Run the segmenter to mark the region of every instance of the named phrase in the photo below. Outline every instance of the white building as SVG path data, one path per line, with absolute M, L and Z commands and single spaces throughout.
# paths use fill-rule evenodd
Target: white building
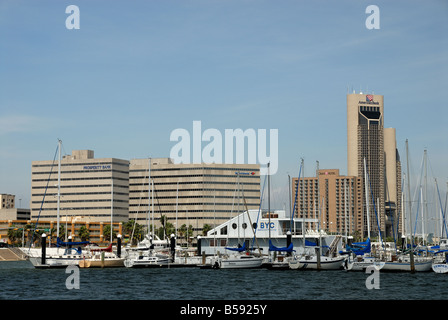
M 201 237 L 200 250 L 207 255 L 221 254 L 228 253 L 227 247 L 234 248 L 245 245 L 246 248 L 252 248 L 255 253 L 269 254 L 269 239 L 276 248 L 286 247 L 292 242 L 296 254 L 302 252 L 305 245 L 317 244 L 319 239 L 324 248 L 331 246 L 332 242 L 337 236 L 327 235 L 322 229 L 320 233 L 314 230 L 303 230 L 303 226 L 317 223 L 317 219 L 311 219 L 293 218 L 287 217 L 285 210 L 274 210 L 269 217 L 267 210 L 261 211 L 257 209 L 244 212 L 209 231 L 206 236 Z M 287 238 L 290 233 L 290 240 Z

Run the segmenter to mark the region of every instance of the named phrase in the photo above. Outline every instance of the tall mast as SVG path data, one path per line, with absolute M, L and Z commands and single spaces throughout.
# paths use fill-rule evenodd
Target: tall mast
M 409 157 L 408 144 L 408 140 L 406 140 L 406 146 L 407 166 L 407 174 L 408 178 L 407 182 L 408 186 L 408 194 L 409 212 L 410 236 L 411 247 L 410 256 L 411 269 L 411 273 L 414 273 L 415 269 L 414 258 L 413 249 L 413 245 L 412 224 L 412 214 L 411 207 L 410 188 L 410 184 L 409 163 Z
M 268 167 L 268 217 L 269 225 L 268 229 L 269 233 L 269 241 L 271 238 L 271 223 L 270 219 L 271 215 L 270 208 L 270 170 L 270 163 L 269 161 L 267 165 Z
M 112 243 L 113 239 L 113 174 L 112 165 L 111 167 L 111 216 L 110 233 L 110 243 Z
M 150 223 L 151 219 L 150 215 L 151 211 L 151 158 L 149 158 L 148 177 L 148 211 L 147 226 L 148 234 L 150 234 Z
M 58 141 L 58 173 L 57 200 L 57 237 L 59 237 L 60 225 L 60 191 L 61 171 L 61 146 L 62 142 L 59 138 Z

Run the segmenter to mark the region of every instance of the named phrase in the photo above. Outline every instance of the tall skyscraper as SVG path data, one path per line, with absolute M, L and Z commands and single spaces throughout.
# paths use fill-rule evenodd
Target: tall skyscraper
M 367 182 L 370 229 L 372 236 L 376 236 L 380 230 L 383 237 L 392 235 L 402 228 L 397 228 L 398 216 L 401 212 L 399 205 L 401 192 L 401 168 L 395 138 L 395 128 L 384 129 L 384 97 L 380 95 L 354 93 L 347 95 L 347 175 L 352 176 L 362 177 L 364 182 L 364 159 L 366 164 L 368 181 Z M 364 209 L 364 235 L 367 235 L 367 208 L 365 204 Z M 364 190 L 364 200 L 366 195 Z

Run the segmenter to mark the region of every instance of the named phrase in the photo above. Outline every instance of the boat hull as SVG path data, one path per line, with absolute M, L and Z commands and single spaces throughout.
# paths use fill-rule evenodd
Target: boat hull
M 404 262 L 392 261 L 394 262 L 385 262 L 385 263 L 384 267 L 380 270 L 384 271 L 409 272 L 411 271 L 411 263 L 406 261 Z M 432 266 L 432 262 L 433 261 L 429 260 L 427 261 L 423 261 L 419 262 L 419 261 L 414 262 L 414 271 L 417 272 L 426 272 L 431 271 Z
M 74 265 L 78 265 L 79 260 L 80 260 L 84 257 L 79 254 L 73 254 L 71 250 L 67 250 L 59 248 L 47 248 L 47 250 L 44 264 L 42 264 L 42 254 L 41 249 L 37 249 L 33 248 L 29 249 L 25 248 L 21 248 L 25 255 L 27 255 L 29 260 L 35 268 L 64 268 L 68 266 Z
M 364 271 L 368 268 L 371 267 L 376 268 L 374 269 L 378 271 L 380 270 L 384 267 L 385 263 L 386 262 L 350 262 L 348 263 L 347 264 L 347 271 Z
M 372 268 L 370 267 L 376 268 L 374 269 L 378 271 L 380 270 L 384 267 L 385 263 L 386 262 L 376 260 L 374 257 L 356 257 L 355 259 L 351 261 L 347 260 L 345 266 L 347 271 L 366 271 L 367 268 Z
M 155 256 L 153 257 L 145 257 L 141 259 L 125 259 L 124 262 L 124 266 L 128 268 L 134 268 L 153 267 L 160 267 L 167 266 L 171 263 L 172 263 L 171 259 L 167 258 L 159 258 Z
M 219 268 L 224 269 L 236 269 L 247 268 L 245 269 L 254 268 L 261 268 L 263 262 L 263 258 L 251 257 L 242 257 L 240 258 L 223 258 L 219 260 Z
M 65 268 L 69 266 L 77 266 L 82 257 L 76 258 L 55 258 L 47 257 L 45 260 L 45 264 L 42 264 L 42 260 L 41 257 L 29 257 L 29 261 L 32 263 L 35 268 Z
M 443 273 L 448 273 L 448 264 L 441 263 L 437 263 L 432 265 L 432 270 L 436 273 L 440 273 L 445 274 Z
M 316 257 L 315 256 L 309 259 L 305 258 L 293 260 L 290 261 L 289 264 L 290 269 L 296 269 L 329 270 L 339 270 L 343 268 L 343 264 L 346 257 L 321 257 L 320 266 L 319 265 Z
M 94 268 L 115 267 L 124 267 L 124 258 L 115 258 L 113 259 L 104 259 L 103 261 L 99 259 L 80 259 L 78 263 L 80 268 Z

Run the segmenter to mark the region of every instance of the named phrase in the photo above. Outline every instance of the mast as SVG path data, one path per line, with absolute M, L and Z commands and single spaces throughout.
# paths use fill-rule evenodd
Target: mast
M 317 208 L 318 220 L 318 233 L 319 237 L 318 242 L 319 240 L 318 245 L 317 251 L 318 249 L 317 256 L 317 270 L 320 270 L 321 266 L 320 258 L 322 253 L 322 243 L 321 234 L 320 227 L 321 229 L 320 223 L 321 225 L 320 204 L 320 195 L 319 176 L 318 174 L 319 170 L 319 161 L 316 161 L 317 165 L 316 172 L 317 179 L 318 181 L 317 185 L 318 189 L 317 191 L 318 195 L 318 204 Z
M 177 236 L 178 221 L 178 194 L 179 186 L 179 182 L 177 182 L 176 200 L 176 221 L 175 234 L 177 238 L 178 234 Z
M 290 176 L 288 173 L 288 186 L 289 202 L 289 208 L 290 216 L 293 217 L 292 207 L 291 198 L 292 187 L 291 184 Z M 291 231 L 291 226 L 290 229 Z
M 412 220 L 411 216 L 412 216 L 410 196 L 410 183 L 409 164 L 409 156 L 408 145 L 408 141 L 406 138 L 406 147 L 407 167 L 407 174 L 408 178 L 407 182 L 408 186 L 408 195 L 409 211 L 410 217 L 409 215 L 410 233 L 410 238 L 411 246 L 410 257 L 411 269 L 411 273 L 414 273 L 415 269 L 414 259 L 413 248 L 413 244 L 412 225 Z
M 111 167 L 111 216 L 110 233 L 110 241 L 112 244 L 113 238 L 113 171 Z
M 268 229 L 269 235 L 269 241 L 271 238 L 271 223 L 270 216 L 271 218 L 270 205 L 270 163 L 269 161 L 267 165 L 268 169 L 268 219 L 269 225 Z
M 149 158 L 148 177 L 148 202 L 147 225 L 147 229 L 149 235 L 150 233 L 150 223 L 151 219 L 150 215 L 151 211 L 151 158 Z
M 345 238 L 345 243 L 347 243 L 348 236 L 347 231 L 347 191 L 346 180 L 344 177 L 344 209 L 345 215 L 344 220 Z
M 428 219 L 428 200 L 427 181 L 427 151 L 425 148 L 424 152 L 425 168 L 425 178 L 424 185 L 425 199 L 424 203 L 426 219 Z M 423 223 L 422 227 L 423 231 L 422 232 L 423 242 L 424 246 L 426 244 L 425 229 L 425 224 L 424 220 L 425 218 L 422 214 L 422 223 Z
M 59 138 L 58 141 L 58 177 L 57 196 L 57 238 L 59 237 L 60 225 L 60 189 L 61 183 L 60 185 L 61 177 L 61 146 L 62 142 Z M 67 234 L 67 229 L 66 232 Z

